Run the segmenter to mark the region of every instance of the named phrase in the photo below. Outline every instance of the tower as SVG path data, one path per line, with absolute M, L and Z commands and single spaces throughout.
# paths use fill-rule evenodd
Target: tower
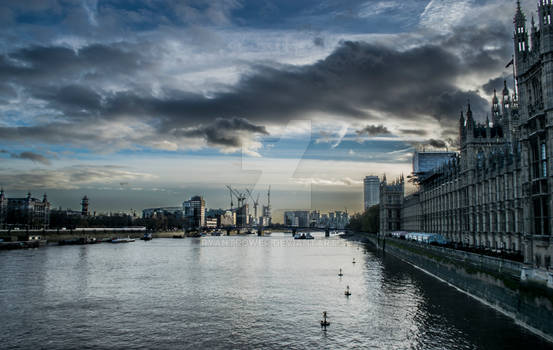
M 86 195 L 82 198 L 81 203 L 81 215 L 84 216 L 88 216 L 88 208 L 89 200 L 87 196 Z
M 366 210 L 372 206 L 379 203 L 379 196 L 380 182 L 378 176 L 366 176 L 363 181 L 364 201 L 364 210 Z
M 538 17 L 539 21 L 540 41 L 540 45 L 542 53 L 551 52 L 553 49 L 553 33 L 550 31 L 553 27 L 553 5 L 551 1 L 538 1 Z
M 516 64 L 521 63 L 525 58 L 529 50 L 528 43 L 528 34 L 526 28 L 526 18 L 520 7 L 520 1 L 517 1 L 517 9 L 513 20 L 515 27 L 514 37 L 515 51 Z
M 497 96 L 496 89 L 494 89 L 494 95 L 492 99 L 492 111 L 491 109 L 492 117 L 492 121 L 494 125 L 496 125 L 500 123 L 501 117 L 501 110 L 499 105 L 499 101 Z
M 460 114 L 459 123 L 459 134 L 460 140 L 459 145 L 462 147 L 466 139 L 466 132 L 465 123 L 465 119 L 463 115 L 463 111 L 461 110 Z
M 547 114 L 547 118 L 549 123 L 553 122 L 553 62 L 552 58 L 553 50 L 553 3 L 550 1 L 539 1 L 538 4 L 539 29 L 540 45 L 540 55 L 542 59 L 541 85 L 544 96 L 543 97 L 544 108 Z
M 506 115 L 509 111 L 511 102 L 510 99 L 510 94 L 509 90 L 507 86 L 506 80 L 504 80 L 504 87 L 502 93 L 502 111 L 503 115 Z
M 465 127 L 463 129 L 461 133 L 461 137 L 462 141 L 460 144 L 460 149 L 463 161 L 465 166 L 469 166 L 472 159 L 473 158 L 468 155 L 472 155 L 473 141 L 475 137 L 475 124 L 469 101 L 468 101 L 467 106 Z
M 467 105 L 466 120 L 467 130 L 469 134 L 473 131 L 475 125 L 474 121 L 473 116 L 470 105 L 470 103 L 469 101 Z

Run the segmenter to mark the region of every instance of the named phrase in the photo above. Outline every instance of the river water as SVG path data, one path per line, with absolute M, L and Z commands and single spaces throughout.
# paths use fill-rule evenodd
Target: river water
M 41 249 L 0 252 L 0 348 L 45 349 L 86 348 L 103 349 L 183 349 L 240 348 L 271 349 L 294 348 L 453 349 L 536 349 L 553 347 L 496 311 L 390 255 L 385 256 L 361 245 L 334 237 L 326 239 L 320 235 L 311 241 L 293 240 L 290 235 L 276 232 L 269 237 L 240 236 L 175 239 L 155 239 L 149 242 L 138 241 L 127 244 L 102 244 L 83 246 L 50 246 Z M 327 311 L 331 324 L 326 331 L 321 330 L 322 311 Z M 348 298 L 343 294 L 348 284 L 353 294 Z M 345 276 L 338 277 L 340 267 Z

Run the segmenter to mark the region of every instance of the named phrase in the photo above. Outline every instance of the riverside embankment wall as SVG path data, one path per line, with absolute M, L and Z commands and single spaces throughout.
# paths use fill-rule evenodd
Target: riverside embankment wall
M 522 280 L 520 275 L 525 276 L 525 267 L 521 263 L 484 256 L 477 254 L 397 239 L 392 238 L 378 239 L 376 235 L 357 236 L 357 239 L 367 242 L 385 253 L 391 254 L 426 271 L 511 317 L 524 326 L 548 340 L 553 342 L 553 289 L 548 287 L 546 282 L 536 282 L 529 279 Z
M 97 230 L 88 231 L 78 230 L 30 230 L 28 231 L 24 230 L 0 231 L 0 239 L 4 239 L 6 241 L 25 241 L 29 239 L 29 237 L 34 237 L 39 236 L 41 240 L 46 240 L 49 242 L 57 242 L 63 240 L 68 240 L 80 238 L 94 238 L 99 239 L 117 237 L 125 237 L 138 238 L 144 236 L 144 231 L 122 231 L 106 229 L 99 229 Z

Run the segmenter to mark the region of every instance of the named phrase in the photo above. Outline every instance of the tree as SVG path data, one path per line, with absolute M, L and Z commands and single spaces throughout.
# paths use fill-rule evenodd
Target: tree
M 379 231 L 379 224 L 380 220 L 379 213 L 380 212 L 379 205 L 375 205 L 368 208 L 364 213 L 360 214 L 356 214 L 351 218 L 349 223 L 348 228 L 353 231 L 365 232 L 376 233 Z

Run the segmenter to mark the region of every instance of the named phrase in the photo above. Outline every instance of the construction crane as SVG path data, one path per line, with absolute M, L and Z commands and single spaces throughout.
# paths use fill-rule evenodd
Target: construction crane
M 237 202 L 237 226 L 242 227 L 246 226 L 248 213 L 247 212 L 247 206 L 245 202 L 247 198 L 245 193 L 238 191 L 234 189 L 229 185 L 225 186 L 228 188 L 231 194 L 231 206 L 232 204 L 232 196 L 235 195 Z
M 246 193 L 248 194 L 252 201 L 254 205 L 254 217 L 255 223 L 257 223 L 258 217 L 258 212 L 257 210 L 259 202 L 259 196 L 260 194 L 258 193 L 257 199 L 254 200 L 252 193 L 252 191 L 248 189 L 246 189 Z
M 229 189 L 231 196 L 231 209 L 233 205 L 232 200 L 232 195 L 234 195 L 235 196 L 237 200 L 237 204 L 238 208 L 241 208 L 243 206 L 246 199 L 246 195 L 243 193 L 239 192 L 231 187 L 230 185 L 225 186 Z

